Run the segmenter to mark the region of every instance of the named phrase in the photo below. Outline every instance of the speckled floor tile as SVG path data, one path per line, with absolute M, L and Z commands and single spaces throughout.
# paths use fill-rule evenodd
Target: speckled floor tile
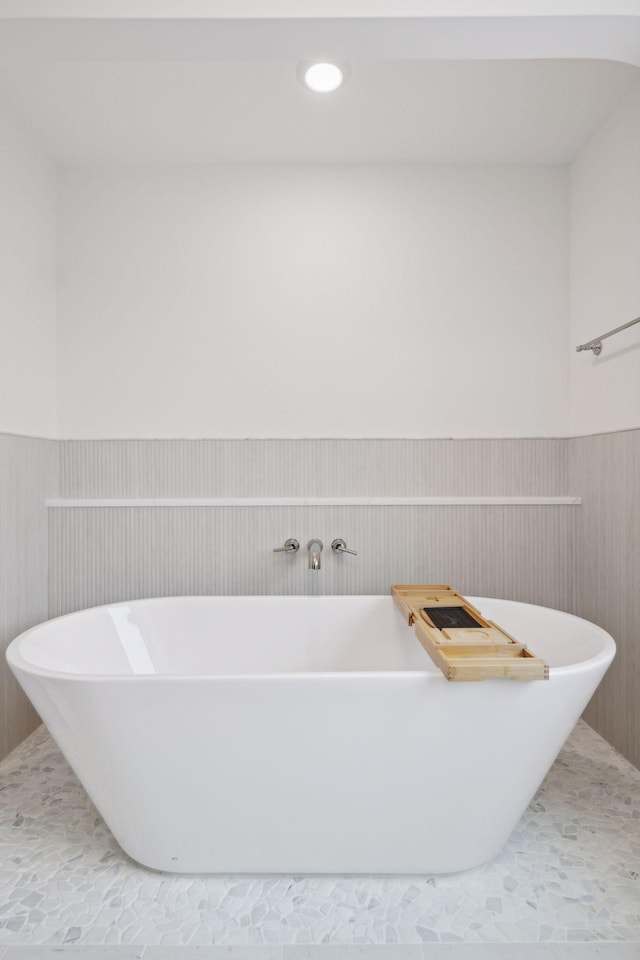
M 154 873 L 134 864 L 120 850 L 46 731 L 41 728 L 0 765 L 0 947 L 19 944 L 167 946 L 390 945 L 574 943 L 580 951 L 571 958 L 587 957 L 586 947 L 613 941 L 640 941 L 640 774 L 585 724 L 580 722 L 501 854 L 492 863 L 460 875 L 428 877 L 191 876 Z M 178 948 L 169 955 L 183 956 Z

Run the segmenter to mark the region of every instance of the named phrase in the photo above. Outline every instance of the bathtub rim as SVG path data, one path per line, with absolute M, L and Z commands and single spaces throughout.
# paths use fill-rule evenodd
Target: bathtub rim
M 34 632 L 48 625 L 114 607 L 203 599 L 233 601 L 252 599 L 280 601 L 284 599 L 316 602 L 359 599 L 391 600 L 390 594 L 331 594 L 316 596 L 279 594 L 275 595 L 205 595 L 185 595 L 136 599 L 103 604 L 68 613 L 43 621 L 24 631 L 11 641 L 5 652 L 6 660 L 14 672 L 19 671 L 34 676 L 80 682 L 135 682 L 156 683 L 164 681 L 221 682 L 290 680 L 329 679 L 347 681 L 353 679 L 429 679 L 449 682 L 429 658 L 425 650 L 425 657 L 433 669 L 416 670 L 301 671 L 291 672 L 203 674 L 163 673 L 159 674 L 79 673 L 55 670 L 35 664 L 23 657 L 20 651 L 22 641 Z M 538 608 L 552 612 L 556 616 L 588 625 L 601 641 L 601 649 L 591 657 L 572 663 L 549 667 L 549 679 L 558 676 L 588 672 L 604 665 L 608 667 L 614 659 L 617 648 L 614 638 L 602 627 L 577 615 L 539 604 L 496 598 L 469 596 L 470 603 L 479 604 L 486 600 L 493 600 L 512 605 Z M 491 678 L 499 681 L 505 678 Z

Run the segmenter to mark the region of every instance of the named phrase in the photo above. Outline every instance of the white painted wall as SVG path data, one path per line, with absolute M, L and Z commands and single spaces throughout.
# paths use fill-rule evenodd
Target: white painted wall
M 171 171 L 67 171 L 60 177 L 59 230 L 60 435 L 68 437 L 429 437 L 566 435 L 568 424 L 567 276 L 568 194 L 565 168 L 503 166 L 487 167 L 353 166 L 184 168 Z
M 571 258 L 570 281 L 571 353 L 570 373 L 571 434 L 582 435 L 640 427 L 640 324 L 604 342 L 602 355 L 597 359 L 591 352 L 575 353 L 574 347 L 640 315 L 640 85 L 639 81 L 623 99 L 616 110 L 590 139 L 572 164 L 570 172 L 570 240 Z
M 0 432 L 52 437 L 56 434 L 56 176 L 54 166 L 4 112 L 0 111 Z

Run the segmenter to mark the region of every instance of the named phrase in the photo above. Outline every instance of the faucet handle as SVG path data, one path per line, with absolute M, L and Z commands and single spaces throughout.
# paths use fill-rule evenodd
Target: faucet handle
M 353 550 L 347 548 L 346 542 L 342 538 L 337 538 L 332 541 L 331 546 L 334 553 L 339 554 L 344 554 L 344 553 L 352 555 L 357 556 L 357 551 Z
M 298 541 L 293 538 L 288 538 L 284 543 L 282 547 L 274 548 L 272 552 L 276 552 L 295 553 L 299 550 L 300 545 Z

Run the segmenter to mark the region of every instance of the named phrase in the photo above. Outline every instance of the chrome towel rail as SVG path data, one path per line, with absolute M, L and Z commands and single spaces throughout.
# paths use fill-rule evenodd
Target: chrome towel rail
M 576 347 L 576 351 L 579 352 L 587 350 L 592 350 L 595 355 L 599 356 L 602 350 L 602 341 L 640 322 L 640 317 L 638 317 L 584 344 L 582 344 Z

